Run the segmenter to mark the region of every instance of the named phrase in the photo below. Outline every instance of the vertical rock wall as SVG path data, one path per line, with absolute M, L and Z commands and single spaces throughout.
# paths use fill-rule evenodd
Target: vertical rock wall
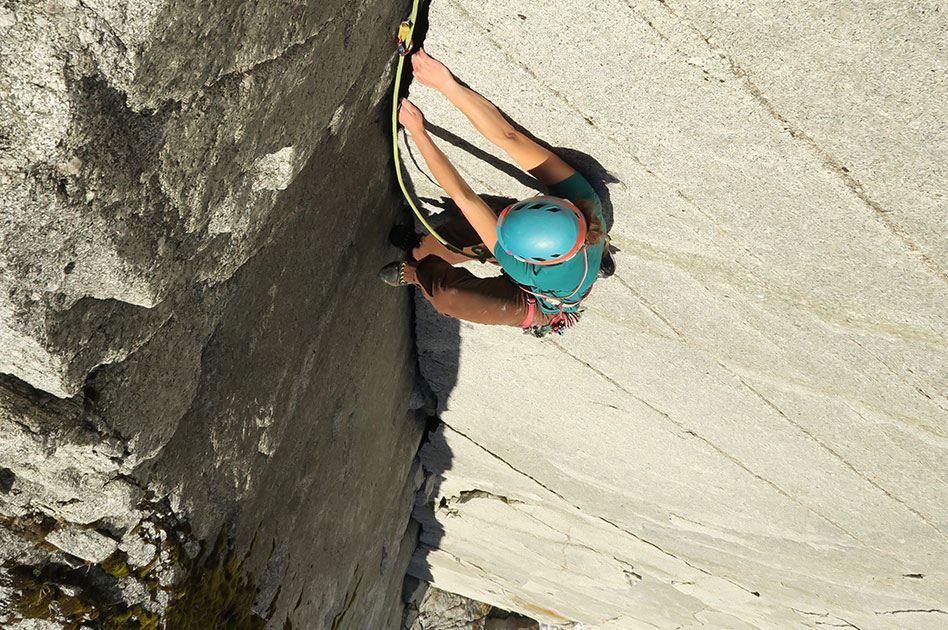
M 428 486 L 423 543 L 411 572 L 444 589 L 562 626 L 574 621 L 592 628 L 943 628 L 948 620 L 948 478 L 948 242 L 946 238 L 948 15 L 939 3 L 699 2 L 668 0 L 526 4 L 433 0 L 426 48 L 519 123 L 552 145 L 590 179 L 603 198 L 619 265 L 616 276 L 596 284 L 580 326 L 564 335 L 538 341 L 511 330 L 452 323 L 419 302 L 419 347 L 423 372 L 439 395 L 444 430 L 425 448 L 425 464 L 435 475 Z M 479 194 L 522 198 L 538 192 L 439 95 L 414 84 L 411 96 L 438 130 L 439 143 Z M 433 208 L 444 195 L 418 170 L 412 182 Z
M 414 377 L 408 295 L 384 290 L 373 273 L 393 256 L 384 238 L 398 206 L 390 175 L 387 113 L 393 50 L 391 34 L 403 8 L 381 2 L 167 2 L 51 0 L 0 4 L 0 375 L 0 522 L 21 541 L 4 545 L 3 561 L 80 566 L 117 553 L 124 563 L 153 521 L 191 529 L 183 539 L 212 541 L 223 528 L 241 555 L 256 541 L 242 568 L 257 578 L 255 613 L 282 624 L 343 628 L 384 627 L 397 622 L 397 595 L 413 540 L 402 541 L 414 489 L 409 468 L 421 429 L 406 409 Z M 107 587 L 121 571 L 111 565 L 101 576 Z
M 0 370 L 61 397 L 75 395 L 91 368 L 126 357 L 165 321 L 141 310 L 151 309 L 190 284 L 218 282 L 229 277 L 265 242 L 267 232 L 287 219 L 278 213 L 277 199 L 322 144 L 345 139 L 351 124 L 381 99 L 389 81 L 384 20 L 366 4 L 273 6 L 253 3 L 162 3 L 139 6 L 135 3 L 37 2 L 3 7 L 3 84 L 6 103 L 0 121 L 3 156 L 3 293 L 4 357 Z M 135 326 L 115 324 L 94 339 L 75 337 L 69 328 L 71 309 L 90 311 L 89 299 L 110 304 L 97 310 L 106 318 L 120 305 L 143 322 Z

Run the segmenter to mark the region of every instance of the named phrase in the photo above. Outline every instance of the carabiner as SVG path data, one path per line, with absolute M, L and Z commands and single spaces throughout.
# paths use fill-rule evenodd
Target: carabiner
M 412 24 L 408 21 L 403 21 L 400 25 L 397 34 L 397 46 L 398 54 L 403 57 L 410 53 L 413 47 L 413 43 L 410 41 L 406 47 L 405 40 L 411 37 L 412 31 Z

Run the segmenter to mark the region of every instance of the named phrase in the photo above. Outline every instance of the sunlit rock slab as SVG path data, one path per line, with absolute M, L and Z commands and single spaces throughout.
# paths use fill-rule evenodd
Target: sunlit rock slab
M 451 323 L 419 301 L 419 343 L 423 371 L 439 395 L 446 450 L 430 464 L 441 480 L 433 500 L 436 523 L 414 569 L 431 574 L 439 587 L 525 612 L 530 603 L 562 619 L 605 628 L 675 627 L 774 628 L 850 623 L 861 628 L 894 628 L 942 621 L 948 577 L 948 476 L 948 284 L 944 222 L 946 137 L 944 133 L 946 56 L 938 51 L 948 32 L 948 17 L 938 10 L 805 3 L 789 8 L 758 3 L 739 11 L 724 3 L 622 2 L 526 6 L 434 0 L 425 48 L 519 123 L 556 148 L 593 182 L 612 217 L 618 273 L 595 286 L 581 325 L 564 336 L 537 341 L 512 330 Z M 512 197 L 536 195 L 534 186 L 499 165 L 503 159 L 442 96 L 415 84 L 410 95 L 431 122 L 461 138 L 435 137 L 479 194 Z M 444 194 L 407 159 L 420 198 L 439 202 Z M 566 534 L 590 548 L 561 563 Z M 667 567 L 651 563 L 643 542 L 666 553 Z M 644 567 L 641 580 L 624 581 L 622 563 Z M 505 502 L 467 493 L 480 490 L 512 500 Z

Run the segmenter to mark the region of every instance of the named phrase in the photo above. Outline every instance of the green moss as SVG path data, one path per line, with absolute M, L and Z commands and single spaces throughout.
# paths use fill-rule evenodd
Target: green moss
M 153 558 L 148 564 L 137 571 L 138 578 L 145 578 L 152 570 L 159 560 L 160 556 L 160 552 L 156 552 Z
M 53 614 L 52 606 L 58 591 L 57 586 L 27 577 L 23 577 L 21 582 L 16 585 L 22 596 L 15 606 L 16 612 L 24 618 L 33 619 L 49 619 Z
M 14 603 L 13 610 L 19 619 L 56 619 L 62 621 L 66 630 L 74 630 L 82 623 L 96 618 L 97 614 L 94 607 L 80 598 L 65 593 L 59 584 L 52 581 L 56 576 L 53 571 L 45 571 L 42 567 L 14 567 L 11 573 L 13 580 L 12 586 L 19 592 L 19 600 Z
M 162 617 L 138 605 L 127 606 L 113 601 L 107 583 L 130 576 L 143 582 L 154 598 L 162 587 L 152 571 L 159 560 L 158 553 L 146 567 L 136 572 L 129 566 L 126 554 L 118 550 L 99 564 L 75 568 L 62 564 L 21 565 L 5 564 L 19 597 L 12 608 L 16 619 L 50 619 L 61 623 L 66 630 L 77 630 L 81 626 L 96 630 L 263 630 L 267 620 L 251 610 L 258 592 L 253 576 L 246 574 L 244 564 L 250 552 L 241 557 L 234 551 L 233 544 L 222 529 L 210 550 L 202 543 L 201 552 L 189 559 L 175 533 L 169 531 L 162 549 L 184 570 L 187 577 L 172 588 L 169 608 Z M 272 604 L 266 615 L 271 616 L 275 608 Z M 37 530 L 28 530 L 35 536 Z
M 93 627 L 99 630 L 158 630 L 160 622 L 159 616 L 144 609 L 138 604 L 131 607 L 120 606 L 108 611 Z
M 131 574 L 131 569 L 127 562 L 127 557 L 125 553 L 119 550 L 117 550 L 108 557 L 98 564 L 106 573 L 116 578 L 121 578 L 126 577 Z
M 68 619 L 73 618 L 82 618 L 92 616 L 93 608 L 88 604 L 77 597 L 71 596 L 63 596 L 57 600 L 57 607 L 60 614 Z
M 222 529 L 209 553 L 200 553 L 195 559 L 187 562 L 189 578 L 175 589 L 173 600 L 169 608 L 165 630 L 263 630 L 267 620 L 251 611 L 258 592 L 254 578 L 243 571 L 244 558 L 238 557 Z
M 13 517 L 0 515 L 0 525 L 26 541 L 35 543 L 39 543 L 43 542 L 48 534 L 58 525 L 56 520 L 44 514 L 37 513 L 32 515 L 23 517 Z

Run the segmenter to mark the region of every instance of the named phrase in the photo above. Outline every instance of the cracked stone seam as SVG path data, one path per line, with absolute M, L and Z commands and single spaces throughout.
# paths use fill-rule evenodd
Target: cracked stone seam
M 584 516 L 598 520 L 641 542 L 654 548 L 663 554 L 676 560 L 691 568 L 711 577 L 715 577 L 726 581 L 746 592 L 756 597 L 760 596 L 758 592 L 749 589 L 735 582 L 729 578 L 715 575 L 710 571 L 681 558 L 657 545 L 626 529 L 614 522 L 601 516 L 591 515 L 581 508 L 568 500 L 562 495 L 526 472 L 520 470 L 496 454 L 481 445 L 464 433 L 445 423 L 445 427 L 468 441 L 518 474 L 528 479 L 559 499 L 565 504 Z

